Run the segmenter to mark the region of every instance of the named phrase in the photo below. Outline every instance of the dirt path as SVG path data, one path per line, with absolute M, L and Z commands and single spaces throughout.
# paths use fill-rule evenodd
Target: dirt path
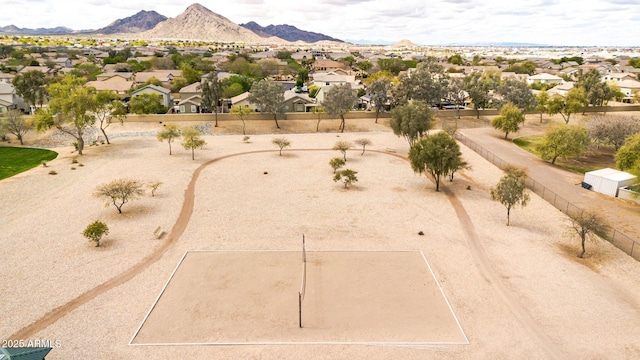
M 448 198 L 456 213 L 470 250 L 475 260 L 476 266 L 486 281 L 493 287 L 494 291 L 511 312 L 517 319 L 521 325 L 525 328 L 532 338 L 537 340 L 538 344 L 550 359 L 564 359 L 566 356 L 543 331 L 536 323 L 525 309 L 505 286 L 500 277 L 492 267 L 478 236 L 472 221 L 461 202 L 453 191 L 445 186 L 441 186 L 442 190 Z

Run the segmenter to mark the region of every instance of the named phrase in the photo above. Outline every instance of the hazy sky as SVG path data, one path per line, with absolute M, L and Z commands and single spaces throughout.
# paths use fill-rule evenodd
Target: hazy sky
M 201 0 L 200 4 L 238 24 L 254 21 L 263 26 L 282 24 L 293 25 L 303 30 L 317 32 L 344 40 L 363 40 L 393 42 L 406 39 L 422 45 L 457 43 L 476 43 L 517 42 L 560 45 L 640 46 L 640 0 L 404 0 L 400 1 L 386 0 L 235 0 L 221 1 Z M 29 28 L 64 26 L 77 30 L 102 28 L 117 19 L 130 16 L 141 10 L 153 10 L 167 17 L 176 17 L 194 2 L 177 0 L 4 0 L 0 14 L 0 26 L 12 25 Z

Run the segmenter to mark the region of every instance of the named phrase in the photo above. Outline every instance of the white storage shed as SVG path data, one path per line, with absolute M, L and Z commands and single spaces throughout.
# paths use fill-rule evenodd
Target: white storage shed
M 590 185 L 591 189 L 598 192 L 615 197 L 617 197 L 619 188 L 627 186 L 635 183 L 637 178 L 636 176 L 619 170 L 608 168 L 603 169 L 587 172 L 586 171 L 583 183 L 583 188 L 586 184 Z

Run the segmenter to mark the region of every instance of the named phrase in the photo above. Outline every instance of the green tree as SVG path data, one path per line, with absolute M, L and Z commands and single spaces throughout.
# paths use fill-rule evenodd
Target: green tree
M 157 139 L 161 142 L 165 140 L 167 141 L 169 145 L 170 155 L 172 155 L 171 143 L 182 135 L 177 125 L 173 124 L 164 124 L 162 130 L 157 133 Z
M 192 65 L 188 63 L 181 63 L 180 68 L 182 76 L 186 81 L 186 85 L 192 84 L 199 81 L 203 75 L 201 71 L 194 69 Z
M 17 95 L 23 98 L 27 106 L 34 106 L 38 105 L 41 107 L 47 99 L 47 89 L 48 81 L 45 74 L 43 72 L 36 70 L 31 70 L 17 75 L 13 78 L 12 83 L 15 89 Z
M 547 129 L 541 143 L 535 148 L 544 160 L 550 160 L 551 164 L 555 164 L 556 158 L 561 157 L 579 156 L 585 151 L 588 138 L 587 129 L 581 125 L 551 124 Z
M 158 181 L 149 181 L 146 186 L 151 190 L 151 196 L 154 197 L 157 190 L 163 183 L 164 182 Z
M 391 113 L 392 117 L 390 125 L 395 135 L 405 137 L 411 147 L 415 142 L 417 140 L 427 134 L 432 127 L 433 119 L 433 115 L 429 107 L 425 103 L 411 104 L 399 106 L 393 109 Z
M 166 107 L 163 103 L 162 95 L 158 94 L 152 93 L 142 93 L 131 98 L 130 103 L 130 111 L 135 114 L 163 114 L 168 111 Z
M 125 105 L 120 101 L 118 96 L 112 92 L 107 90 L 102 90 L 95 93 L 95 105 L 94 114 L 99 123 L 99 127 L 107 143 L 110 144 L 110 141 L 106 133 L 106 127 L 107 129 L 115 118 L 122 126 L 127 112 Z
M 218 118 L 219 106 L 220 100 L 222 96 L 222 84 L 218 77 L 218 73 L 215 71 L 211 71 L 201 82 L 202 100 L 201 105 L 204 112 L 210 112 L 214 113 L 215 119 L 215 127 L 218 127 Z
M 351 111 L 357 99 L 355 93 L 352 89 L 350 83 L 343 83 L 345 84 L 334 85 L 330 87 L 325 96 L 325 98 L 322 104 L 328 114 L 340 117 L 341 121 L 339 129 L 343 133 L 345 129 L 345 120 L 344 115 Z
M 531 90 L 524 81 L 508 79 L 498 85 L 495 92 L 499 95 L 500 101 L 498 102 L 500 106 L 510 102 L 520 109 L 524 112 L 534 109 L 536 104 L 536 99 Z
M 242 131 L 244 136 L 245 134 L 246 136 L 246 126 L 245 119 L 249 114 L 253 113 L 253 110 L 246 106 L 233 106 L 231 112 L 236 115 L 241 119 L 243 126 Z
M 446 98 L 453 104 L 456 105 L 456 110 L 457 118 L 460 119 L 460 108 L 464 107 L 466 99 L 468 94 L 464 89 L 464 79 L 458 77 L 450 79 L 448 86 Z
M 410 75 L 402 76 L 396 92 L 401 99 L 423 101 L 425 104 L 430 106 L 441 102 L 447 94 L 449 77 L 445 75 L 444 69 L 435 58 L 429 57 L 419 64 L 416 68 Z M 400 105 L 407 101 L 401 100 Z
M 582 251 L 578 256 L 579 258 L 583 258 L 586 251 L 585 246 L 586 240 L 591 239 L 593 242 L 599 238 L 605 239 L 610 230 L 610 226 L 604 219 L 594 212 L 583 211 L 578 214 L 569 214 L 569 218 L 570 222 L 567 230 L 571 233 L 575 233 L 580 238 Z
M 73 70 L 70 71 L 70 73 L 78 77 L 84 77 L 88 81 L 95 81 L 98 74 L 102 73 L 102 69 L 96 65 L 92 63 L 86 62 L 87 63 L 82 63 L 75 65 Z
M 346 141 L 337 141 L 334 146 L 332 150 L 337 150 L 341 152 L 343 154 L 343 158 L 346 163 L 347 160 L 346 155 L 348 148 L 349 150 L 352 146 L 351 142 Z
M 454 65 L 464 65 L 464 60 L 460 54 L 455 54 L 447 58 L 447 62 Z
M 362 151 L 361 155 L 364 155 L 366 146 L 372 144 L 371 140 L 367 138 L 361 138 L 354 141 L 356 144 L 362 146 Z
M 367 94 L 371 95 L 371 101 L 374 105 L 376 115 L 375 122 L 376 123 L 378 122 L 379 114 L 385 111 L 389 98 L 388 94 L 390 90 L 390 84 L 389 80 L 385 78 L 380 79 L 372 82 L 367 88 Z
M 337 170 L 346 164 L 346 162 L 341 158 L 337 157 L 332 159 L 331 159 L 329 163 L 333 170 L 334 174 L 336 173 L 336 169 Z
M 100 241 L 102 237 L 109 234 L 109 230 L 108 226 L 104 223 L 100 221 L 95 221 L 88 225 L 82 233 L 85 238 L 96 243 L 96 247 L 100 247 Z
M 617 152 L 615 156 L 616 163 L 618 168 L 624 171 L 630 171 L 640 175 L 640 132 L 630 136 L 626 139 L 624 143 Z
M 0 117 L 0 127 L 3 131 L 3 133 L 9 133 L 15 135 L 21 145 L 24 145 L 23 138 L 25 134 L 33 128 L 33 127 L 30 121 L 25 119 L 21 110 L 12 109 L 4 116 Z
M 436 191 L 439 191 L 440 178 L 450 173 L 454 167 L 461 162 L 461 152 L 459 146 L 455 140 L 445 132 L 439 132 L 435 134 L 421 139 L 411 145 L 408 156 L 414 173 L 429 173 L 434 179 L 436 183 Z
M 491 189 L 491 196 L 492 200 L 498 201 L 507 208 L 507 220 L 506 225 L 509 226 L 510 222 L 510 210 L 514 207 L 518 205 L 525 207 L 530 199 L 530 197 L 526 189 L 526 179 L 527 175 L 526 170 L 509 165 L 504 168 L 505 175 L 500 180 L 496 187 Z
M 358 181 L 358 179 L 356 175 L 358 172 L 350 169 L 345 169 L 335 173 L 334 178 L 333 177 L 334 182 L 341 181 L 344 183 L 344 187 L 347 188 L 353 183 Z
M 542 123 L 543 119 L 543 117 L 542 119 L 543 113 L 547 113 L 549 112 L 548 108 L 550 99 L 550 97 L 546 90 L 541 90 L 536 97 L 537 106 L 536 104 L 535 110 L 539 112 L 540 114 L 540 123 Z
M 567 94 L 564 98 L 560 95 L 556 94 L 549 100 L 548 107 L 549 115 L 561 114 L 566 124 L 569 123 L 571 115 L 580 111 L 589 104 L 584 88 L 574 87 Z
M 475 72 L 464 77 L 464 88 L 467 92 L 479 119 L 479 110 L 488 107 L 492 100 L 492 97 L 490 92 L 494 87 L 494 79 L 485 77 L 481 73 Z
M 280 84 L 270 80 L 262 80 L 255 83 L 251 89 L 251 93 L 247 100 L 251 103 L 255 104 L 261 112 L 273 115 L 274 120 L 277 128 L 280 128 L 277 120 L 277 116 L 284 113 L 284 89 Z
M 513 104 L 507 102 L 502 108 L 500 112 L 500 116 L 496 117 L 491 120 L 491 125 L 495 128 L 505 133 L 505 139 L 507 139 L 509 133 L 516 132 L 520 129 L 520 125 L 524 123 L 525 117 L 521 110 Z
M 84 147 L 84 140 L 83 136 L 86 129 L 92 127 L 95 122 L 95 116 L 92 114 L 95 109 L 95 89 L 84 87 L 85 80 L 71 75 L 65 75 L 61 81 L 48 86 L 47 91 L 50 97 L 49 106 L 45 109 L 38 109 L 34 117 L 34 124 L 37 131 L 44 131 L 53 127 L 65 133 L 70 135 L 76 139 L 78 154 L 82 155 Z
M 182 134 L 183 140 L 182 144 L 185 150 L 191 150 L 192 154 L 192 160 L 195 160 L 195 149 L 202 149 L 206 145 L 206 141 L 201 138 L 201 132 L 195 128 L 192 127 L 182 128 Z
M 279 154 L 281 157 L 283 148 L 292 146 L 291 145 L 291 142 L 287 139 L 283 137 L 278 137 L 280 138 L 276 138 L 272 139 L 272 143 L 277 146 L 279 147 Z
M 604 106 L 610 99 L 614 98 L 615 94 L 611 88 L 606 83 L 601 80 L 602 76 L 597 69 L 592 69 L 584 73 L 580 70 L 576 84 L 575 82 L 575 87 L 584 88 L 586 98 L 589 104 L 596 106 Z
M 114 205 L 121 215 L 123 205 L 128 202 L 136 199 L 144 194 L 143 185 L 141 181 L 130 179 L 122 178 L 113 180 L 111 182 L 99 185 L 96 189 L 93 195 L 98 198 L 106 200 L 105 206 Z

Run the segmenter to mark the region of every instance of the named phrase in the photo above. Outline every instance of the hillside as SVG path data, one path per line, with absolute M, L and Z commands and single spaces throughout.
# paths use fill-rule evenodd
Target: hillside
M 308 43 L 314 43 L 320 41 L 324 41 L 343 42 L 343 41 L 323 34 L 301 30 L 291 25 L 270 25 L 266 27 L 263 27 L 253 21 L 248 23 L 239 25 L 250 30 L 263 37 L 274 36 L 291 42 L 300 41 Z
M 167 17 L 160 14 L 154 11 L 148 11 L 142 10 L 134 15 L 123 19 L 116 20 L 106 27 L 94 31 L 91 33 L 100 34 L 133 33 L 138 33 L 152 29 L 159 23 L 167 20 Z
M 170 18 L 160 23 L 154 29 L 137 34 L 140 38 L 155 39 L 183 39 L 228 42 L 265 43 L 265 38 L 259 36 L 250 30 L 244 28 L 232 22 L 228 19 L 216 13 L 197 3 L 190 6 L 181 14 L 174 18 Z

